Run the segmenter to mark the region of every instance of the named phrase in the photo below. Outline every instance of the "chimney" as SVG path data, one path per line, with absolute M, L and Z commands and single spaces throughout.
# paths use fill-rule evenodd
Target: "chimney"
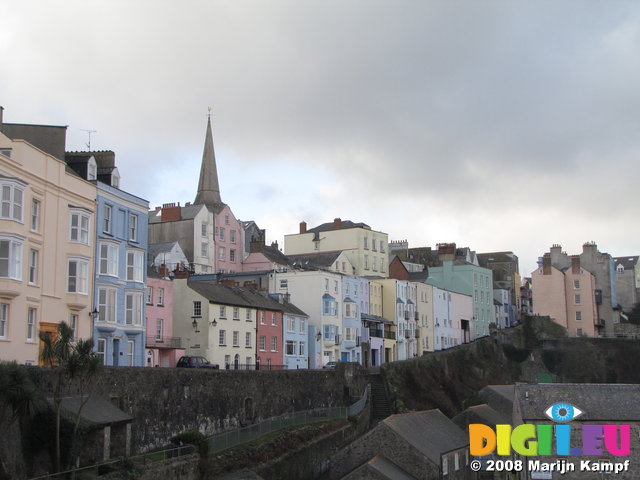
M 545 253 L 542 259 L 543 273 L 543 275 L 550 275 L 551 273 L 551 257 L 550 253 Z
M 164 278 L 169 276 L 169 271 L 165 264 L 164 263 L 160 265 L 159 272 L 160 276 Z
M 334 230 L 338 230 L 341 229 L 341 219 L 339 218 L 335 218 L 334 221 Z
M 249 248 L 249 252 L 252 253 L 258 253 L 262 252 L 262 248 L 264 245 L 264 238 L 259 235 L 257 237 L 252 235 Z
M 580 256 L 578 255 L 572 255 L 571 258 L 571 263 L 572 273 L 575 274 L 579 274 L 580 272 Z
M 278 243 L 279 242 L 276 241 L 272 242 L 271 247 L 276 249 L 277 251 L 278 247 Z
M 437 245 L 439 258 L 443 261 L 449 260 L 453 261 L 455 259 L 456 245 L 455 243 L 442 243 Z
M 161 222 L 176 221 L 181 219 L 181 213 L 180 204 L 170 203 L 166 203 L 168 204 L 163 204 L 161 214 Z
M 592 253 L 596 253 L 597 251 L 597 246 L 595 242 L 591 241 L 592 242 L 587 242 L 583 244 L 583 253 L 592 252 Z
M 299 233 L 301 234 L 306 233 L 307 229 L 307 225 L 305 221 L 301 221 L 299 227 Z

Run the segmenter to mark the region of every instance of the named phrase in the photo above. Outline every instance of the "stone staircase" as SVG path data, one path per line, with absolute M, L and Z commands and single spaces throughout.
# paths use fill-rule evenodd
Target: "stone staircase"
M 388 417 L 392 412 L 388 401 L 384 384 L 381 375 L 378 373 L 373 373 L 369 374 L 371 389 L 372 425 Z

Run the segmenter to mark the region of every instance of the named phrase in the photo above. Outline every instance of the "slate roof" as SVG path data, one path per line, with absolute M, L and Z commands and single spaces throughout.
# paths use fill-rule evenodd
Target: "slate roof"
M 516 385 L 515 390 L 523 420 L 533 420 L 548 421 L 549 419 L 544 413 L 550 406 L 561 402 L 571 404 L 584 412 L 577 420 L 596 423 L 610 421 L 640 421 L 640 385 L 618 384 L 540 384 L 536 385 Z
M 307 230 L 307 233 L 311 232 L 312 233 L 336 230 L 335 227 L 334 222 L 328 222 Z M 362 223 L 355 223 L 349 220 L 342 220 L 340 230 L 355 228 L 361 228 L 370 229 L 369 225 Z
M 408 273 L 408 277 L 409 281 L 421 283 L 426 283 L 426 282 L 428 278 L 428 269 L 426 269 L 420 272 L 410 272 Z
M 265 245 L 261 247 L 261 252 L 270 262 L 275 263 L 281 265 L 291 265 L 292 263 L 287 256 L 286 256 L 277 248 L 273 246 L 269 245 Z
M 465 431 L 467 430 L 469 424 L 480 423 L 493 427 L 497 424 L 508 424 L 511 420 L 511 415 L 507 416 L 502 414 L 485 404 L 470 407 L 459 414 L 452 418 L 452 420 L 457 426 Z
M 415 480 L 415 477 L 411 475 L 383 455 L 378 455 L 372 459 L 366 464 L 367 468 L 372 470 L 382 477 L 391 480 Z
M 181 216 L 180 220 L 184 220 L 193 219 L 199 212 L 203 208 L 207 208 L 205 205 L 201 204 L 196 205 L 192 204 L 180 207 Z M 149 224 L 161 223 L 161 211 L 151 210 L 148 213 L 148 217 Z
M 615 267 L 622 265 L 625 270 L 633 270 L 638 262 L 639 256 L 630 256 L 626 257 L 614 257 Z
M 291 304 L 287 304 L 286 310 L 285 305 L 271 298 L 261 294 L 254 290 L 242 287 L 233 287 L 206 281 L 197 281 L 195 282 L 188 282 L 189 287 L 212 302 L 226 305 L 265 309 L 279 311 L 286 311 L 300 315 L 306 315 L 304 312 Z
M 513 404 L 515 396 L 515 389 L 514 385 L 496 385 L 492 386 L 488 386 L 479 391 L 479 397 L 487 404 L 503 416 L 512 417 L 513 408 Z
M 487 267 L 488 263 L 506 263 L 517 262 L 517 256 L 513 252 L 507 251 L 499 252 L 480 253 L 476 254 L 478 261 L 482 267 Z
M 469 444 L 467 435 L 439 410 L 433 410 L 403 414 L 397 414 L 386 418 L 383 423 L 417 449 L 434 463 L 440 466 L 440 455 L 444 453 L 463 448 Z
M 152 243 L 148 245 L 148 259 L 152 262 L 158 254 L 162 253 L 166 253 L 171 251 L 177 242 L 161 242 L 157 243 Z
M 307 265 L 319 267 L 329 267 L 333 265 L 342 252 L 341 250 L 339 251 L 322 252 L 310 254 L 299 254 L 286 256 L 292 266 L 295 263 L 299 265 Z
M 95 395 L 91 395 L 82 409 L 81 418 L 83 422 L 93 425 L 102 426 L 131 422 L 134 418 L 113 405 L 107 398 Z M 81 405 L 81 398 L 77 396 L 72 397 L 67 397 L 62 399 L 62 407 L 67 414 L 76 415 Z

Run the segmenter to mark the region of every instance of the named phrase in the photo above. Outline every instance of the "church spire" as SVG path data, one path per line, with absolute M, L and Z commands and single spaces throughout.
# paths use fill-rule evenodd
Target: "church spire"
M 220 194 L 217 171 L 213 142 L 210 115 L 211 117 L 211 108 L 209 108 L 208 120 L 203 153 L 197 194 L 195 199 L 194 204 L 205 204 L 210 210 L 220 206 L 222 202 Z

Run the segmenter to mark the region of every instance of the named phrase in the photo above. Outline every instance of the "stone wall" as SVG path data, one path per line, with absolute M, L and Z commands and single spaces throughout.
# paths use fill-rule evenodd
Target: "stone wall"
M 96 385 L 95 393 L 110 398 L 115 405 L 135 418 L 132 427 L 132 454 L 167 445 L 172 437 L 185 430 L 196 429 L 207 436 L 288 412 L 351 404 L 352 398 L 361 394 L 368 380 L 362 369 L 356 364 L 342 364 L 335 370 L 255 371 L 240 371 L 152 368 L 105 367 Z M 33 367 L 31 371 L 38 385 L 48 396 L 51 392 L 51 375 L 49 369 Z M 72 387 L 67 394 L 73 395 L 76 391 Z

